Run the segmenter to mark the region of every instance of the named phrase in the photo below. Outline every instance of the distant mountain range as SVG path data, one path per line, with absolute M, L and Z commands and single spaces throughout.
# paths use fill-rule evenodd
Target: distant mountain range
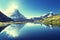
M 53 13 L 48 13 L 39 17 L 36 17 L 32 18 L 34 21 L 43 19 L 48 17 L 56 15 Z
M 16 21 L 21 22 L 19 21 L 24 22 L 29 22 L 27 21 L 32 22 L 36 20 L 40 20 L 51 16 L 55 16 L 54 15 L 52 12 L 46 13 L 48 14 L 43 15 L 40 17 L 36 17 L 29 19 L 27 19 L 23 16 L 25 15 L 23 15 L 19 12 L 20 11 L 16 9 L 12 14 L 10 18 L 14 20 L 16 23 Z
M 55 16 L 54 15 L 53 13 L 49 13 L 41 16 L 42 17 L 36 17 L 29 19 L 27 19 L 23 16 L 25 15 L 23 15 L 19 12 L 20 11 L 16 9 L 12 14 L 10 17 L 8 17 L 5 15 L 0 11 L 0 22 L 7 22 L 11 21 L 18 22 L 23 22 L 27 21 L 25 22 L 29 21 L 29 22 L 33 20 L 35 21 L 36 20 L 40 20 L 51 16 Z

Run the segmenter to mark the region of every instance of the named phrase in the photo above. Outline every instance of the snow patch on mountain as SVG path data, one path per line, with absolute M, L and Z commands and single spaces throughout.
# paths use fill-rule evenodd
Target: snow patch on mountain
M 18 11 L 20 10 L 15 10 L 12 14 L 10 18 L 11 18 L 15 21 L 24 21 L 26 18 Z

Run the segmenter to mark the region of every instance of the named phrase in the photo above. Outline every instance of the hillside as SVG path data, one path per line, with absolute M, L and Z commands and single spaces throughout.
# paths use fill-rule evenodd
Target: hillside
M 42 20 L 39 21 L 42 22 L 44 24 L 52 25 L 56 26 L 60 26 L 60 14 L 55 15 L 50 17 L 45 18 Z
M 0 22 L 5 22 L 14 21 L 12 19 L 8 17 L 3 13 L 0 11 Z

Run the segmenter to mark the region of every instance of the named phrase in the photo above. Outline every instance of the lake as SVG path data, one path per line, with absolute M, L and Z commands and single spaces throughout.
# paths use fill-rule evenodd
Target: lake
M 51 26 L 37 23 L 26 23 L 24 24 L 12 24 L 6 27 L 0 34 L 0 40 L 59 40 L 60 38 L 60 27 L 55 26 Z

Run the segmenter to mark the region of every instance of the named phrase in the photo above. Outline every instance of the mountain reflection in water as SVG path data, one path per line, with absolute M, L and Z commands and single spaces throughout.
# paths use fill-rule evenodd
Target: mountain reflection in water
M 6 26 L 8 27 L 4 29 L 1 33 L 5 32 L 6 34 L 12 37 L 16 37 L 19 36 L 20 32 L 20 30 L 23 26 L 24 27 L 25 24 L 12 24 L 8 26 Z
M 23 39 L 21 40 L 25 39 L 29 40 L 27 39 L 33 39 L 31 38 L 36 39 L 44 39 L 42 38 L 46 39 L 49 38 L 50 39 L 54 38 L 53 39 L 57 37 L 58 39 L 60 35 L 60 28 L 58 27 L 53 26 L 53 27 L 50 25 L 46 25 L 38 23 L 28 23 L 24 24 L 12 24 L 8 26 L 1 32 L 0 36 L 0 40 L 18 40 Z M 53 35 L 54 35 L 54 36 L 53 37 Z

